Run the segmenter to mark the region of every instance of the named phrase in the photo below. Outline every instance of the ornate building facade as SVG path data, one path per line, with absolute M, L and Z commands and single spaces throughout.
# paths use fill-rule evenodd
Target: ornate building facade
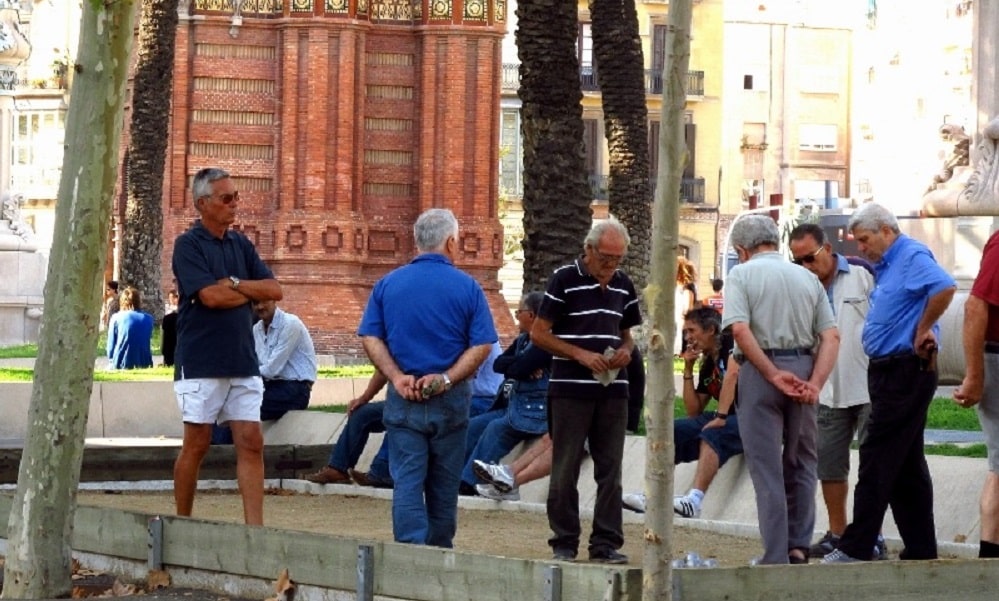
M 411 226 L 419 213 L 434 206 L 452 209 L 461 223 L 458 266 L 475 276 L 486 291 L 501 331 L 511 335 L 513 326 L 496 277 L 503 260 L 502 228 L 498 216 L 500 49 L 506 21 L 506 0 L 194 0 L 182 8 L 177 35 L 172 115 L 164 190 L 164 289 L 172 288 L 170 261 L 173 241 L 196 217 L 190 198 L 190 177 L 204 166 L 219 166 L 231 172 L 241 194 L 236 228 L 252 239 L 285 288 L 284 308 L 300 316 L 309 327 L 321 353 L 363 357 L 355 331 L 373 282 L 390 270 L 408 261 L 415 252 Z

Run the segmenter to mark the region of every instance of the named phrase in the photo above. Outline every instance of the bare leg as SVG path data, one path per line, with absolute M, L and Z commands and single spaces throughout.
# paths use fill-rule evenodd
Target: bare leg
M 526 467 L 521 470 L 515 470 L 514 474 L 515 486 L 519 486 L 527 483 L 550 475 L 552 467 L 552 446 L 550 437 L 547 436 L 534 447 L 542 447 Z M 544 440 L 547 439 L 547 443 L 543 445 Z
M 516 458 L 510 467 L 512 471 L 515 475 L 524 470 L 541 454 L 550 451 L 552 444 L 550 435 L 546 433 L 539 439 Z
M 706 492 L 718 471 L 720 467 L 718 455 L 711 446 L 702 440 L 700 444 L 699 456 L 695 472 L 693 484 L 693 488 L 701 491 Z
M 847 518 L 846 515 L 846 507 L 848 495 L 849 485 L 847 481 L 822 480 L 821 483 L 822 494 L 827 509 L 829 525 L 829 531 L 838 536 L 842 535 L 846 527 Z
M 263 439 L 259 422 L 241 421 L 230 421 L 228 425 L 232 428 L 237 457 L 237 478 L 244 509 L 244 520 L 247 525 L 263 525 L 263 504 L 264 482 L 263 447 Z
M 178 516 L 191 516 L 201 463 L 209 448 L 211 437 L 212 424 L 198 424 L 185 422 L 182 446 L 174 467 L 174 495 Z
M 999 474 L 989 471 L 987 475 L 980 499 L 980 509 L 981 515 L 980 536 L 981 540 L 994 543 L 999 543 Z

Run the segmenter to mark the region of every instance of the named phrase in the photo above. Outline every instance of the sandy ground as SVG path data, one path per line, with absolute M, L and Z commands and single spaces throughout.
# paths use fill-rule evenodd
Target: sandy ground
M 390 501 L 363 496 L 297 494 L 280 491 L 268 495 L 265 501 L 265 524 L 271 527 L 324 533 L 351 538 L 392 541 Z M 550 532 L 544 513 L 460 509 L 455 549 L 529 559 L 550 559 L 551 551 L 546 542 Z M 707 532 L 682 526 L 682 518 L 678 518 L 674 530 L 674 558 L 683 558 L 692 551 L 704 558 L 716 558 L 722 567 L 746 566 L 751 558 L 762 553 L 761 541 Z M 172 491 L 151 493 L 120 493 L 80 492 L 78 499 L 80 504 L 102 506 L 151 513 L 174 514 Z M 231 492 L 198 492 L 193 513 L 198 518 L 234 522 L 242 521 L 242 509 L 238 495 Z M 625 544 L 622 552 L 629 556 L 631 565 L 641 566 L 643 551 L 643 525 L 625 523 Z M 581 559 L 586 559 L 585 541 L 591 525 L 584 521 Z

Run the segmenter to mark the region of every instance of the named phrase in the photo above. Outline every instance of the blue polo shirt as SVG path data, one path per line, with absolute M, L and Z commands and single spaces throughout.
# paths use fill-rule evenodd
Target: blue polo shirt
M 405 374 L 419 377 L 427 374 L 442 373 L 453 365 L 461 354 L 470 347 L 496 342 L 498 338 L 485 295 L 477 281 L 457 268 L 443 254 L 425 253 L 416 257 L 408 264 L 392 271 L 376 283 L 368 300 L 358 331 L 359 336 L 372 336 L 383 340 L 397 365 Z
M 194 378 L 225 378 L 259 376 L 259 371 L 252 332 L 253 314 L 249 303 L 228 309 L 208 308 L 201 303 L 198 296 L 200 290 L 230 276 L 248 280 L 273 279 L 273 274 L 260 258 L 253 244 L 244 235 L 228 229 L 221 238 L 215 238 L 198 220 L 194 226 L 176 239 L 172 260 L 172 266 L 180 298 L 178 309 L 177 333 L 178 337 L 175 356 L 175 380 Z
M 923 244 L 901 233 L 874 266 L 876 287 L 871 294 L 871 303 L 862 334 L 862 342 L 865 353 L 870 357 L 880 357 L 899 353 L 914 352 L 913 344 L 918 324 L 926 308 L 929 298 L 945 290 L 956 286 L 955 280 L 938 265 L 929 249 Z M 939 342 L 939 324 L 934 324 L 933 331 Z

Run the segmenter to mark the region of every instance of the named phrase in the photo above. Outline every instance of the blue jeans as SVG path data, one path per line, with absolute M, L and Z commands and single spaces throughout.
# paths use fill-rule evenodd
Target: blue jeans
M 357 408 L 350 416 L 331 452 L 328 465 L 344 473 L 349 469 L 354 467 L 361 456 L 370 434 L 384 432 L 383 414 L 386 406 L 386 402 L 369 402 Z M 387 450 L 384 442 L 373 462 L 369 471 L 377 478 L 388 479 L 387 458 Z M 377 463 L 382 465 L 376 468 Z
M 387 431 L 391 475 L 395 485 L 392 504 L 394 541 L 452 548 L 457 525 L 457 499 L 468 421 L 471 385 L 466 381 L 457 384 L 449 391 L 418 403 L 407 401 L 389 386 L 383 420 Z
M 540 435 L 525 432 L 515 429 L 510 423 L 504 410 L 497 410 L 475 417 L 470 420 L 466 445 L 465 463 L 461 478 L 463 482 L 471 486 L 483 482 L 475 474 L 473 470 L 473 461 L 478 460 L 490 463 L 496 463 L 510 452 L 521 441 L 535 439 Z M 472 436 L 474 428 L 481 432 L 474 440 Z M 479 421 L 485 423 L 484 427 L 480 427 Z
M 472 396 L 469 413 L 469 417 L 476 417 L 489 411 L 495 400 L 495 395 L 491 396 Z

